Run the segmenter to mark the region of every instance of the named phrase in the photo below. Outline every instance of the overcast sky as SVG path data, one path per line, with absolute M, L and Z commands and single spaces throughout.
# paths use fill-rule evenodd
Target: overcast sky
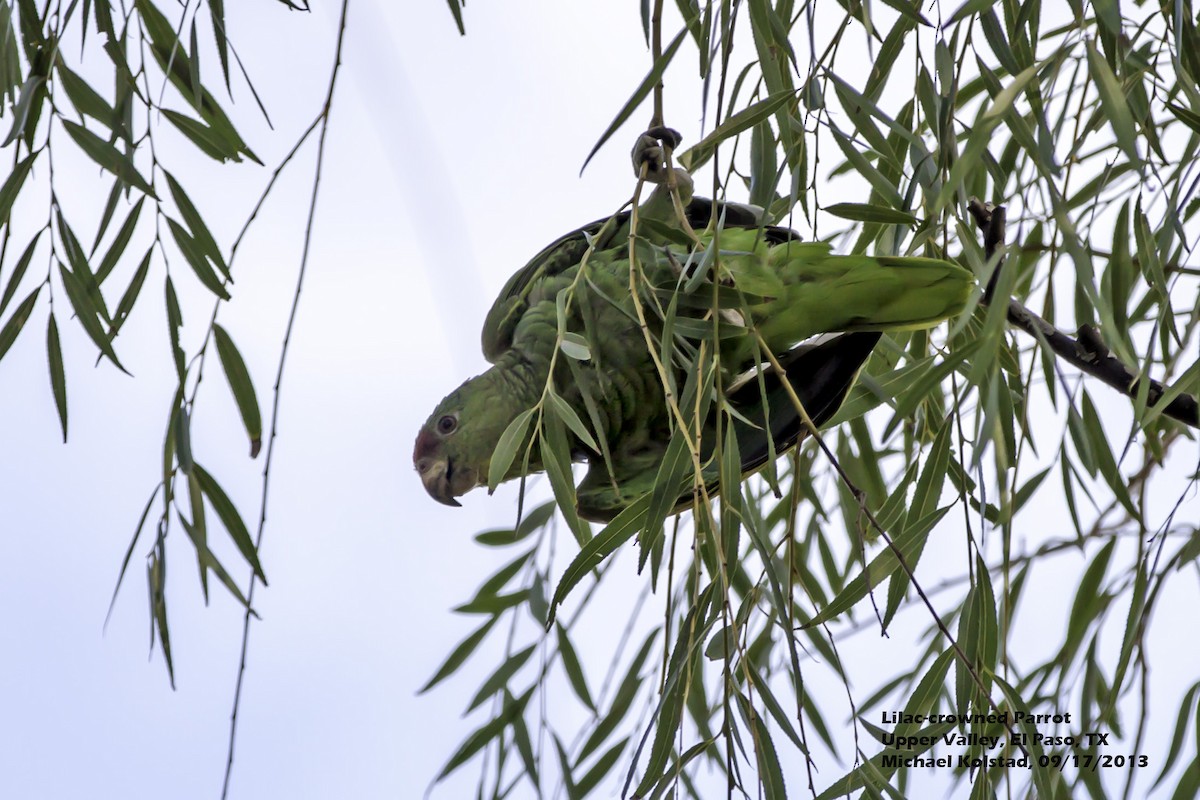
M 482 316 L 506 277 L 557 235 L 617 209 L 632 189 L 627 149 L 649 113 L 638 114 L 579 178 L 583 158 L 650 66 L 632 3 L 472 3 L 466 10 L 468 37 L 461 38 L 443 1 L 399 4 L 354 0 L 335 107 L 310 263 L 285 382 L 262 561 L 271 586 L 258 592 L 231 794 L 235 798 L 417 797 L 481 716 L 460 720 L 467 699 L 498 657 L 499 639 L 457 677 L 425 697 L 414 694 L 454 645 L 478 623 L 449 611 L 510 557 L 478 547 L 470 535 L 512 521 L 515 490 L 472 494 L 457 511 L 431 502 L 411 469 L 410 452 L 417 428 L 444 393 L 485 367 L 477 342 Z M 162 272 L 159 266 L 116 346 L 134 380 L 95 360 L 94 347 L 59 303 L 70 407 L 70 444 L 63 446 L 46 375 L 44 306 L 0 366 L 0 797 L 218 798 L 241 635 L 241 608 L 217 587 L 204 607 L 191 546 L 176 526 L 170 546 L 170 619 L 177 688 L 172 692 L 159 652 L 147 657 L 149 629 L 143 559 L 148 540 L 139 544 L 106 631 L 102 626 L 119 567 L 139 514 L 161 472 L 161 443 L 174 384 L 162 311 Z M 272 167 L 318 110 L 333 53 L 335 12 L 291 13 L 265 1 L 226 4 L 231 33 L 273 119 L 274 133 L 263 125 L 244 86 L 236 86 L 232 115 L 251 147 Z M 300 253 L 313 154 L 311 146 L 282 182 L 234 263 L 234 298 L 220 316 L 248 361 L 265 414 Z M 218 368 L 210 363 L 194 423 L 195 458 L 220 480 L 249 521 L 255 517 L 263 458 L 248 460 L 239 418 Z M 221 167 L 178 146 L 166 156 L 223 243 L 235 235 L 267 177 L 265 170 Z M 108 183 L 92 166 L 68 161 L 54 165 L 68 219 L 93 232 Z M 600 673 L 641 582 L 629 561 L 612 576 L 617 589 L 580 653 Z M 908 658 L 923 617 L 845 651 L 873 663 Z M 693 143 L 700 135 L 698 92 L 668 94 L 668 119 Z M 192 352 L 211 304 L 204 291 L 186 285 L 183 301 Z M 1157 643 L 1160 665 L 1194 663 L 1182 637 Z M 434 794 L 455 799 L 474 791 L 475 770 L 468 766 Z M 1156 700 L 1171 720 L 1181 692 L 1169 683 Z M 244 570 L 230 546 L 217 552 L 244 585 Z M 1061 634 L 1061 617 L 1039 629 L 1051 642 Z M 213 58 L 203 66 L 216 86 Z

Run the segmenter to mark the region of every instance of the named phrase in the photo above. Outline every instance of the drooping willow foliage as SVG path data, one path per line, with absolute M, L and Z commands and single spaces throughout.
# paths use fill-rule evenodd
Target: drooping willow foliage
M 853 252 L 949 257 L 974 269 L 981 285 L 966 314 L 935 332 L 886 336 L 834 423 L 754 480 L 741 481 L 734 437 L 699 441 L 710 401 L 727 422 L 711 341 L 674 331 L 674 305 L 645 303 L 647 346 L 687 372 L 685 387 L 660 370 L 677 425 L 654 492 L 601 529 L 576 519 L 567 430 L 590 439 L 589 424 L 557 403 L 553 377 L 541 403 L 501 441 L 500 471 L 538 445 L 556 501 L 526 514 L 513 529 L 483 532 L 476 539 L 511 558 L 459 611 L 482 619 L 425 687 L 449 678 L 496 628 L 508 634 L 505 655 L 467 707 L 491 709 L 445 765 L 439 780 L 481 755 L 480 797 L 516 796 L 534 787 L 557 796 L 699 797 L 922 796 L 954 786 L 975 796 L 1137 796 L 1151 789 L 1190 797 L 1200 786 L 1200 765 L 1186 745 L 1200 684 L 1169 686 L 1182 702 L 1177 720 L 1149 718 L 1154 613 L 1171 580 L 1193 581 L 1200 548 L 1195 512 L 1198 279 L 1194 256 L 1200 206 L 1200 41 L 1191 4 L 967 2 L 954 9 L 908 3 L 682 2 L 641 6 L 651 68 L 595 147 L 632 118 L 667 124 L 681 65 L 693 60 L 710 130 L 674 161 L 694 174 L 711 167 L 713 195 L 758 204 L 770 219 Z M 874 659 L 868 689 L 850 681 L 861 669 L 840 656 L 844 641 L 890 630 L 902 610 L 926 629 L 905 646 L 854 646 Z M 641 588 L 629 626 L 612 631 L 605 584 L 636 568 Z M 697 507 L 680 517 L 665 517 L 680 474 L 695 476 Z M 984 225 L 1005 238 L 986 245 L 967 207 L 1003 206 L 1009 221 Z M 560 314 L 562 358 L 587 358 L 587 332 L 571 330 Z M 629 253 L 635 298 L 653 296 L 639 281 L 636 219 Z M 709 499 L 700 458 L 710 450 L 720 498 Z M 611 660 L 595 665 L 576 653 L 600 637 Z M 1040 625 L 1055 612 L 1066 632 L 1048 646 Z M 568 696 L 588 714 L 583 723 L 560 711 Z M 692 255 L 720 275 L 720 251 Z

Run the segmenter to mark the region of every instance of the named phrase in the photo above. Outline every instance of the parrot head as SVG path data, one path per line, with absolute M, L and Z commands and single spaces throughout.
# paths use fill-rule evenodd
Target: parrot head
M 489 372 L 468 381 L 441 401 L 417 434 L 413 455 L 414 466 L 428 494 L 436 500 L 448 506 L 460 506 L 456 498 L 478 486 L 486 484 L 490 459 L 500 437 L 508 425 L 523 409 L 508 410 L 505 393 L 492 391 Z

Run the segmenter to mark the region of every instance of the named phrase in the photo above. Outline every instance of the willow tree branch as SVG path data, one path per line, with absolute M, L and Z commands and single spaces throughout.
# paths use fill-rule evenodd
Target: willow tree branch
M 1135 398 L 1141 389 L 1140 381 L 1135 371 L 1113 355 L 1103 342 L 1097 330 L 1089 326 L 1081 326 L 1074 337 L 1054 326 L 1017 301 L 1009 298 L 1007 317 L 1010 324 L 1043 341 L 1054 353 L 1086 374 L 1096 378 L 1130 398 Z M 968 210 L 983 233 L 985 254 L 989 262 L 1005 239 L 1005 210 L 1003 206 L 991 207 L 974 198 L 968 203 Z M 1200 406 L 1195 396 L 1182 392 L 1162 409 L 1162 413 L 1194 428 L 1200 428 Z M 1168 390 L 1157 380 L 1149 379 L 1148 407 L 1154 407 Z M 983 303 L 993 303 L 997 280 L 1004 262 L 1002 257 L 997 263 L 984 294 Z

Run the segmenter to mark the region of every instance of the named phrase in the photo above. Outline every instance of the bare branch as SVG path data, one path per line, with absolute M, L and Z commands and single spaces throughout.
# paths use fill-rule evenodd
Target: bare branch
M 1134 370 L 1114 356 L 1103 342 L 1097 330 L 1089 326 L 1079 327 L 1075 338 L 1054 326 L 1017 301 L 1009 298 L 1008 319 L 1012 325 L 1041 340 L 1057 355 L 1087 374 L 1098 379 L 1130 398 L 1136 397 L 1140 389 L 1138 376 Z M 1003 206 L 991 207 L 973 198 L 967 207 L 983 234 L 985 253 L 989 261 L 1005 238 L 1005 210 Z M 1182 392 L 1162 409 L 1162 413 L 1194 428 L 1200 428 L 1200 407 L 1195 396 Z M 1151 379 L 1147 402 L 1149 407 L 1156 405 L 1168 389 L 1159 381 Z M 982 299 L 985 304 L 991 304 L 999 273 L 1004 263 L 1002 258 L 996 265 Z

